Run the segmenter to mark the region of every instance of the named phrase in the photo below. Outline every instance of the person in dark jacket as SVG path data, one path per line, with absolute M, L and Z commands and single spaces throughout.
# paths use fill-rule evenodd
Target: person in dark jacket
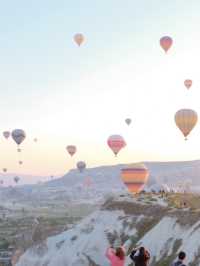
M 184 262 L 186 258 L 186 253 L 182 251 L 181 251 L 178 256 L 178 260 L 177 260 L 171 264 L 173 265 L 171 266 L 186 266 Z
M 150 259 L 150 256 L 149 252 L 143 247 L 138 248 L 140 249 L 134 249 L 131 253 L 130 257 L 135 264 L 135 266 L 147 266 Z

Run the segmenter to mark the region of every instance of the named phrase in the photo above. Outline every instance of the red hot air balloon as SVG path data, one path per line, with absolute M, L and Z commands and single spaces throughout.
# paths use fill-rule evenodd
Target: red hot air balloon
M 77 151 L 76 146 L 72 145 L 68 145 L 66 148 L 68 152 L 72 157 L 76 152 Z
M 190 88 L 192 85 L 192 80 L 188 79 L 187 78 L 184 82 L 185 87 L 188 89 L 190 89 Z
M 142 190 L 144 186 L 147 182 L 148 180 L 149 172 L 147 168 L 142 164 L 132 164 L 121 170 L 121 174 L 122 180 L 127 187 L 130 193 L 138 193 Z
M 116 157 L 117 155 L 121 149 L 125 147 L 126 145 L 126 143 L 123 137 L 119 135 L 113 135 L 109 137 L 107 141 L 107 143 L 108 145 L 115 155 Z
M 160 41 L 160 45 L 166 53 L 167 53 L 167 52 L 170 48 L 172 46 L 173 42 L 172 38 L 168 36 L 165 36 L 161 38 Z

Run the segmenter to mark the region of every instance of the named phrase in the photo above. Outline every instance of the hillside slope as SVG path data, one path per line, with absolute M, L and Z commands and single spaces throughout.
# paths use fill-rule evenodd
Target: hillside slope
M 40 244 L 28 250 L 21 258 L 16 266 L 53 266 L 57 265 L 62 266 L 105 266 L 109 265 L 105 255 L 106 248 L 111 244 L 118 245 L 123 242 L 129 255 L 129 249 L 137 245 L 143 245 L 148 248 L 151 254 L 151 266 L 161 266 L 168 265 L 175 257 L 178 251 L 183 249 L 189 254 L 188 261 L 190 266 L 200 266 L 200 223 L 198 211 L 184 210 L 179 210 L 166 206 L 159 197 L 156 202 L 132 200 L 130 197 L 121 199 L 111 199 L 106 202 L 99 211 L 97 211 L 69 230 L 57 236 L 48 238 L 47 241 Z M 126 266 L 131 263 L 127 256 Z

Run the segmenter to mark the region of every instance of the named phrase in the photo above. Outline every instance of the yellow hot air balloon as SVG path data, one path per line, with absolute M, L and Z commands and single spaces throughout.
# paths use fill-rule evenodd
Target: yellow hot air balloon
M 141 163 L 137 163 L 139 164 L 133 164 L 129 165 L 121 170 L 121 176 L 122 180 L 127 187 L 130 193 L 134 193 L 132 194 L 138 193 L 142 190 L 145 184 L 147 183 L 149 175 L 149 172 L 145 165 Z
M 177 111 L 175 115 L 175 122 L 177 126 L 181 131 L 183 134 L 185 138 L 186 141 L 187 139 L 187 137 L 195 126 L 198 120 L 198 116 L 196 112 L 194 110 L 188 109 L 182 109 L 178 111 Z
M 77 44 L 78 46 L 82 46 L 81 45 L 84 41 L 84 35 L 80 33 L 78 33 L 74 35 L 74 40 Z

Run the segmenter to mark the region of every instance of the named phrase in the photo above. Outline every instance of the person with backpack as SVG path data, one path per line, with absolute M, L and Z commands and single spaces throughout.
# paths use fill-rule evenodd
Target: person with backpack
M 133 249 L 131 253 L 130 258 L 135 264 L 135 266 L 147 266 L 149 262 L 150 258 L 150 253 L 143 247 L 141 247 L 137 249 Z
M 119 247 L 115 249 L 114 250 L 111 246 L 110 248 L 108 248 L 106 252 L 106 256 L 110 262 L 111 264 L 109 265 L 114 266 L 124 266 L 125 264 L 125 251 L 123 247 Z
M 178 260 L 177 260 L 171 264 L 173 265 L 171 266 L 186 266 L 184 262 L 186 258 L 186 253 L 182 251 L 181 251 L 178 256 Z

